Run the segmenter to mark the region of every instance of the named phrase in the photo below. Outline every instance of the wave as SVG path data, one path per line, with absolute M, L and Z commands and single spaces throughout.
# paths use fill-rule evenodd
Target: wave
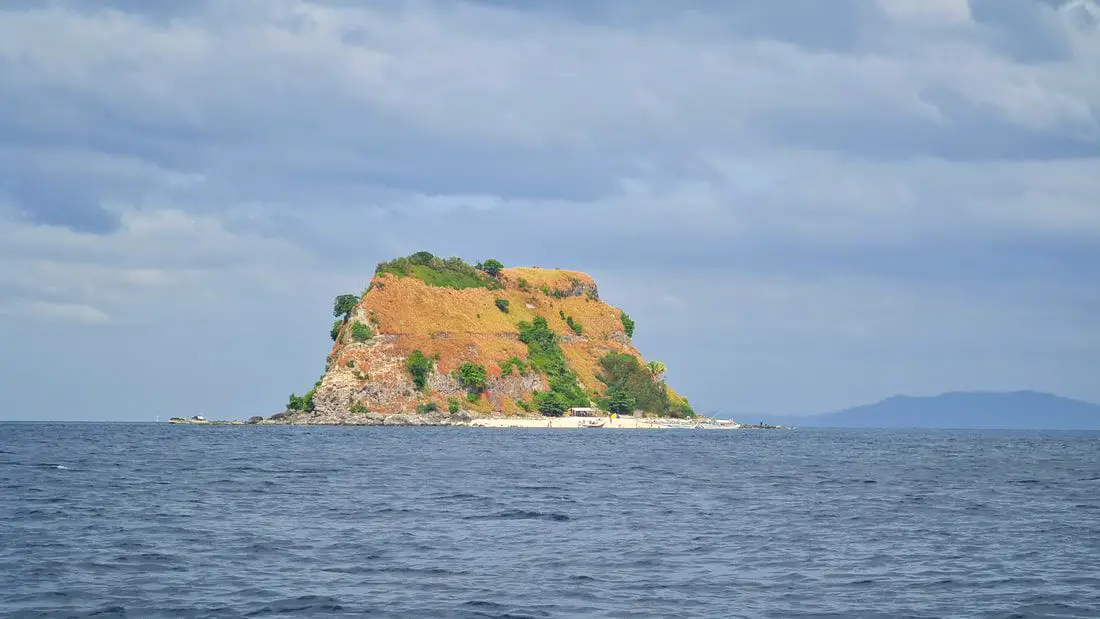
M 536 520 L 559 521 L 567 521 L 572 520 L 568 515 L 554 512 L 545 512 L 526 510 L 513 509 L 504 511 L 489 515 L 466 516 L 465 520 Z

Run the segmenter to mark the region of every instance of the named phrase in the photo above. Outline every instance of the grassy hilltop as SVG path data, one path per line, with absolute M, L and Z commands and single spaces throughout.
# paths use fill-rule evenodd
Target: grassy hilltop
M 631 343 L 635 323 L 624 312 L 600 301 L 596 283 L 585 273 L 553 269 L 506 268 L 494 259 L 473 266 L 457 258 L 441 259 L 425 251 L 379 264 L 368 288 L 361 295 L 341 295 L 334 300 L 333 343 L 322 379 L 304 396 L 291 395 L 289 409 L 306 412 L 406 413 L 416 411 L 538 412 L 558 416 L 570 406 L 598 406 L 606 410 L 625 413 L 641 410 L 651 414 L 684 417 L 694 414 L 687 401 L 665 385 L 663 364 L 645 361 Z

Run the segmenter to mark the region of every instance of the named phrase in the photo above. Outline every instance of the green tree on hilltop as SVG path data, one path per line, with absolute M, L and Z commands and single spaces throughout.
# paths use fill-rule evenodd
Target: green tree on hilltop
M 477 288 L 486 288 L 492 290 L 501 289 L 503 284 L 482 270 L 466 263 L 459 257 L 443 258 L 437 257 L 426 251 L 421 251 L 406 257 L 397 258 L 391 261 L 379 263 L 375 271 L 376 275 L 390 274 L 399 277 L 412 277 L 429 285 L 456 289 Z M 382 282 L 377 282 L 375 286 L 380 286 Z
M 489 259 L 478 265 L 478 268 L 494 278 L 499 276 L 504 267 L 502 263 L 494 259 Z
M 414 264 L 424 266 L 432 264 L 436 258 L 432 253 L 425 251 L 418 251 L 407 258 Z

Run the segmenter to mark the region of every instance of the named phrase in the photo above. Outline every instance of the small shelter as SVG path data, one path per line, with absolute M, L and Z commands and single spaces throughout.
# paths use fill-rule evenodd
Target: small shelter
M 597 416 L 599 413 L 598 409 L 587 407 L 571 407 L 567 412 L 567 416 L 578 417 L 590 417 Z

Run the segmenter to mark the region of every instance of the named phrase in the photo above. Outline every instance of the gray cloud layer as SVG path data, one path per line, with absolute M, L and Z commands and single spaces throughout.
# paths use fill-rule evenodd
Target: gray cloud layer
M 102 1 L 0 2 L 0 329 L 7 345 L 1 369 L 17 402 L 8 417 L 137 417 L 190 411 L 196 393 L 221 415 L 270 412 L 312 378 L 324 353 L 327 298 L 360 288 L 379 260 L 416 250 L 589 270 L 640 321 L 638 343 L 646 354 L 666 358 L 674 379 L 702 409 L 755 414 L 816 411 L 902 392 L 928 393 L 957 388 L 1037 388 L 1100 401 L 1095 379 L 1100 353 L 1096 264 L 1100 264 L 1100 9 L 1094 1 L 886 0 L 719 2 L 382 2 L 255 0 L 167 3 Z

